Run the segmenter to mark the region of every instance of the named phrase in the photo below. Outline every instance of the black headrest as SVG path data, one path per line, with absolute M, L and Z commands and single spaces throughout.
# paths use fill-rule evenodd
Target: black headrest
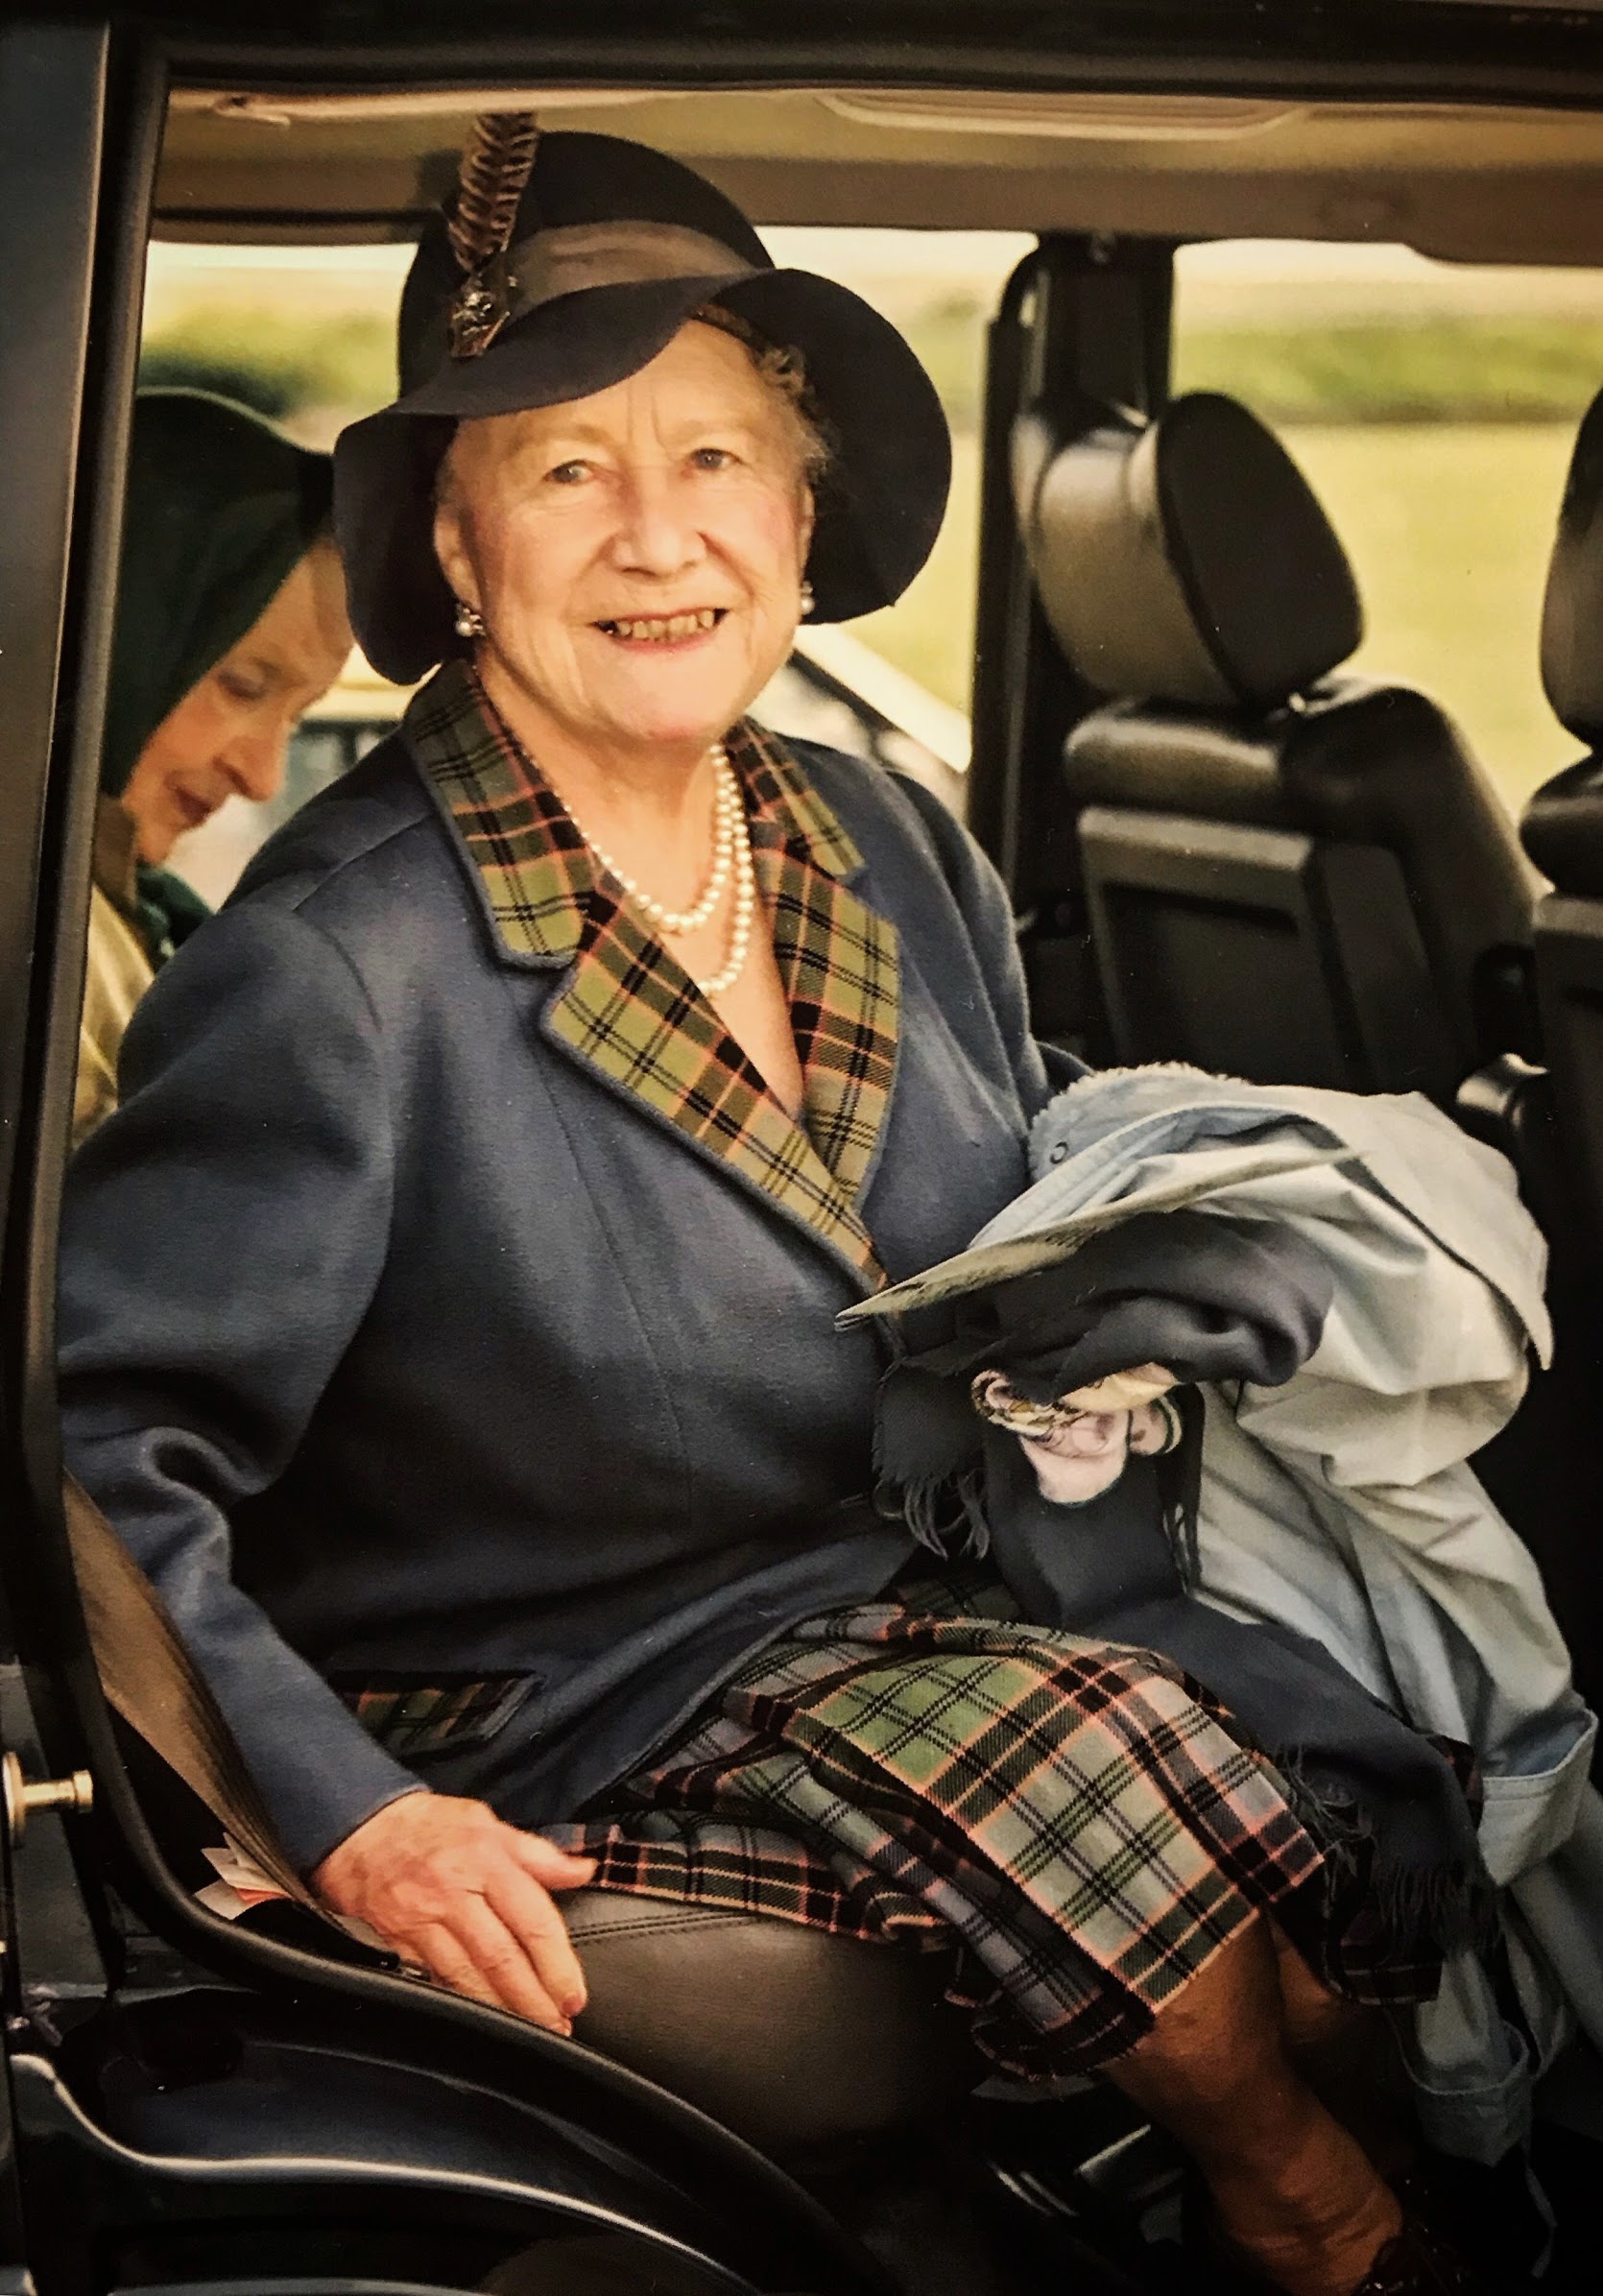
M 1541 648 L 1542 678 L 1549 702 L 1559 721 L 1591 746 L 1603 745 L 1603 394 L 1598 393 L 1582 422 L 1568 470 L 1544 598 Z
M 1278 440 L 1242 406 L 1220 394 L 1197 393 L 1181 397 L 1146 425 L 1111 410 L 1062 430 L 1037 412 L 1020 419 L 1014 438 L 1014 479 L 1020 527 L 1044 613 L 1074 668 L 1107 694 L 1211 706 L 1275 706 L 1304 690 L 1352 654 L 1362 634 L 1361 606 L 1346 554 L 1304 478 Z
M 1590 755 L 1559 773 L 1537 790 L 1525 806 L 1519 825 L 1520 839 L 1530 859 L 1560 892 L 1593 899 L 1603 895 L 1603 763 Z

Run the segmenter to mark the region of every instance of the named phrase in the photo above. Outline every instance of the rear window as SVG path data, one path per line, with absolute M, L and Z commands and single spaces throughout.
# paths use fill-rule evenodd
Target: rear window
M 1541 687 L 1537 657 L 1542 597 L 1567 464 L 1580 419 L 1603 379 L 1603 273 L 1440 264 L 1401 248 L 1276 242 L 1228 242 L 1184 249 L 1177 259 L 1174 353 L 1177 389 L 1218 389 L 1241 399 L 1277 430 L 1314 486 L 1352 559 L 1366 607 L 1366 638 L 1352 667 L 1424 687 L 1456 719 L 1512 811 L 1577 751 L 1551 714 Z

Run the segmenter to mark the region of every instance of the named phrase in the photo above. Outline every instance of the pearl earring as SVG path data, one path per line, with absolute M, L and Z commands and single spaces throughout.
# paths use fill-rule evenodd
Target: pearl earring
M 815 610 L 815 596 L 811 583 L 803 580 L 800 588 L 800 614 L 802 619 L 806 619 L 811 616 Z
M 486 624 L 478 610 L 465 601 L 458 600 L 455 610 L 454 627 L 457 634 L 465 638 L 475 638 L 486 634 Z

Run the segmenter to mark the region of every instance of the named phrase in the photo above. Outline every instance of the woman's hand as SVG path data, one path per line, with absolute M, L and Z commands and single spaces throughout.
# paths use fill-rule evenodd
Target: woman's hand
M 587 1998 L 583 1973 L 550 1892 L 584 1886 L 593 1876 L 595 1861 L 563 1853 L 538 1835 L 508 1826 L 481 1802 L 422 1791 L 391 1802 L 346 1838 L 312 1874 L 313 1885 L 335 1912 L 366 1922 L 399 1956 L 453 1989 L 565 2035 Z

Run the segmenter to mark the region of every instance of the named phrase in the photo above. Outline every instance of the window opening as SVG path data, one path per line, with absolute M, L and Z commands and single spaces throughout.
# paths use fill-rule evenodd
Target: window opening
M 1366 608 L 1366 638 L 1352 667 L 1424 688 L 1454 716 L 1512 812 L 1574 753 L 1574 741 L 1554 720 L 1540 685 L 1538 648 L 1542 598 L 1566 469 L 1580 418 L 1603 379 L 1603 272 L 1448 264 L 1396 246 L 1236 241 L 1186 247 L 1176 256 L 1175 388 L 1221 390 L 1242 400 L 1278 431 L 1319 494 L 1353 563 Z

